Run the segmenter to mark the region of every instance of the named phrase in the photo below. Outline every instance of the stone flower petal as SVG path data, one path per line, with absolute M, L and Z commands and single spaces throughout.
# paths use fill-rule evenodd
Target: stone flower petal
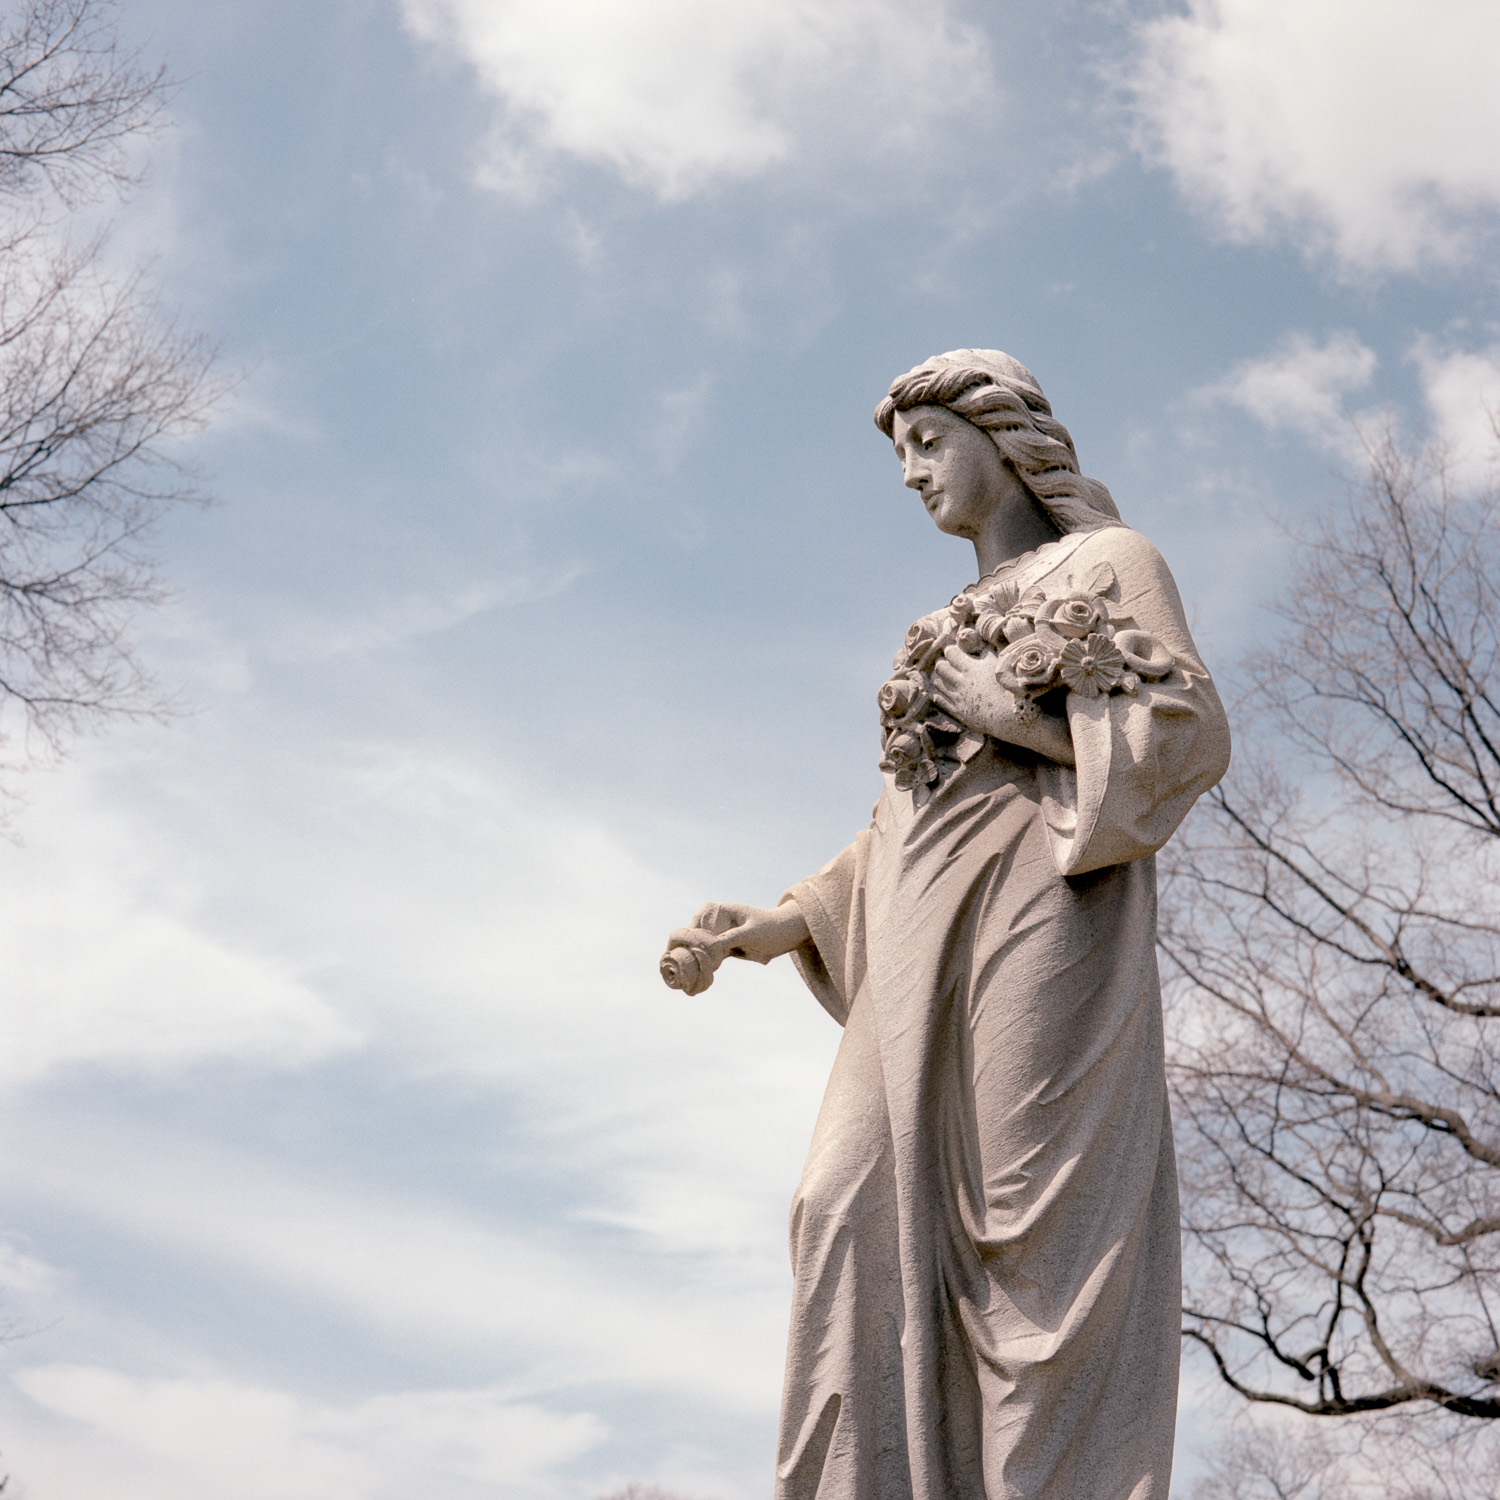
M 713 984 L 714 967 L 705 950 L 694 947 L 673 947 L 659 960 L 659 973 L 668 987 L 692 996 L 700 994 Z
M 923 712 L 931 702 L 924 680 L 918 673 L 904 673 L 891 678 L 877 692 L 877 704 L 883 718 L 892 722 L 900 722 L 912 719 Z
M 1011 613 L 1019 603 L 1019 586 L 1013 579 L 996 583 L 980 601 L 988 604 L 989 608 L 1002 615 Z
M 1036 612 L 1035 619 L 1038 627 L 1047 626 L 1066 639 L 1083 639 L 1092 634 L 1107 631 L 1109 618 L 1108 605 L 1096 595 L 1080 592 L 1048 599 Z
M 1143 630 L 1130 629 L 1117 632 L 1114 638 L 1129 670 L 1145 680 L 1158 680 L 1170 674 L 1175 663 L 1174 655 L 1158 638 Z
M 987 647 L 998 650 L 1008 641 L 1005 631 L 1006 617 L 1000 613 L 992 610 L 982 612 L 976 621 L 974 629 Z
M 1043 642 L 1034 637 L 1027 637 L 1011 645 L 997 657 L 996 678 L 1000 685 L 1018 697 L 1035 695 L 1045 691 L 1054 683 L 1058 659 Z
M 978 607 L 975 598 L 966 592 L 954 597 L 949 606 L 956 624 L 962 626 L 970 624 L 977 615 Z
M 893 734 L 887 739 L 880 764 L 881 769 L 899 772 L 912 768 L 924 755 L 924 745 L 916 734 L 904 731 Z
M 1108 637 L 1095 633 L 1084 638 L 1067 641 L 1059 656 L 1058 673 L 1070 691 L 1084 697 L 1096 697 L 1107 693 L 1122 682 L 1126 670 L 1124 657 Z

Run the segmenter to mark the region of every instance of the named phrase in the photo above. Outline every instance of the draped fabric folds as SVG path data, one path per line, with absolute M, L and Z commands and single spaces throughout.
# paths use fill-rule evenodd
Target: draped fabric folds
M 1228 733 L 1222 708 L 1189 634 L 1174 583 L 1154 547 L 1123 525 L 1067 535 L 1016 562 L 1020 587 L 1068 592 L 1109 576 L 1111 615 L 1164 641 L 1176 661 L 1169 674 L 1130 693 L 1066 699 L 1077 770 L 993 740 L 931 787 L 899 792 L 889 776 L 870 827 L 818 874 L 787 892 L 806 918 L 812 939 L 794 956 L 808 987 L 845 1029 L 792 1212 L 791 1243 L 795 1285 L 776 1495 L 789 1500 L 1167 1500 L 1177 1389 L 1179 1281 L 1177 1206 L 1156 964 L 1154 853 L 1228 765 Z

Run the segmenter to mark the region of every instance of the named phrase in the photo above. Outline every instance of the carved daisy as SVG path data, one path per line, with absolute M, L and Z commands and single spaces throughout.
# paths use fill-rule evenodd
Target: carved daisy
M 1067 641 L 1059 654 L 1058 667 L 1059 674 L 1069 690 L 1083 697 L 1095 697 L 1110 692 L 1125 677 L 1126 665 L 1122 652 L 1105 636 L 1095 633 L 1084 638 Z

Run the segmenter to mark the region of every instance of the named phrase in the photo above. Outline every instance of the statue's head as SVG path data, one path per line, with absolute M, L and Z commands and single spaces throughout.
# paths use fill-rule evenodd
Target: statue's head
M 1050 405 L 1029 369 L 999 350 L 962 349 L 934 356 L 892 382 L 888 395 L 875 410 L 875 423 L 890 438 L 893 434 L 895 413 L 921 406 L 942 406 L 987 433 L 1011 467 L 1055 525 L 1063 532 L 1091 529 L 1119 521 L 1119 512 L 1106 486 L 1081 474 L 1071 438 L 1066 428 L 1052 416 Z

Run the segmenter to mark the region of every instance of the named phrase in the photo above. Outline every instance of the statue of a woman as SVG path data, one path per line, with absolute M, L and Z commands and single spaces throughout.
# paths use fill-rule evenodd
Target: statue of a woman
M 870 827 L 819 873 L 790 889 L 776 910 L 714 903 L 669 941 L 667 981 L 696 993 L 723 958 L 792 955 L 808 987 L 845 1028 L 792 1212 L 793 1307 L 775 1494 L 799 1500 L 1167 1500 L 1177 1393 L 1180 1295 L 1176 1181 L 1166 1093 L 1155 937 L 1154 853 L 1228 766 L 1229 729 L 1164 562 L 1149 542 L 1122 524 L 1106 487 L 1080 474 L 1073 446 L 1028 369 L 998 350 L 954 350 L 896 379 L 875 417 L 938 529 L 974 542 L 980 579 L 912 628 L 879 695 L 885 784 Z

